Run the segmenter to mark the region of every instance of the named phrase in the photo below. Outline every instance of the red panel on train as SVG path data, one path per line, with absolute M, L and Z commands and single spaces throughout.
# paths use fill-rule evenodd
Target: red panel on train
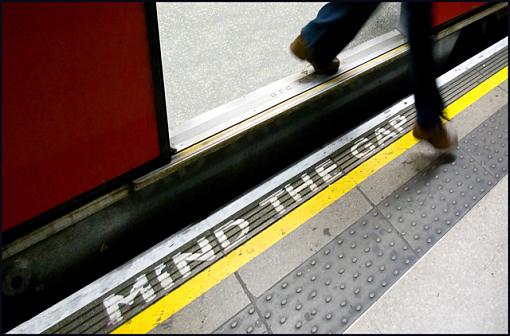
M 155 109 L 152 75 L 144 7 L 142 3 L 35 3 L 3 3 L 2 94 L 2 160 L 2 207 L 3 231 L 61 204 L 159 156 L 160 150 Z
M 432 5 L 433 12 L 432 23 L 433 26 L 436 26 L 448 21 L 458 16 L 468 12 L 474 9 L 483 5 L 487 4 L 487 2 L 433 2 Z

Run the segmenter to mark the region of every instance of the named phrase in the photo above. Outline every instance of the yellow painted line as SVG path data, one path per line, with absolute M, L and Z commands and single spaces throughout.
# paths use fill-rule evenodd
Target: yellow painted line
M 486 94 L 504 81 L 508 78 L 508 66 L 505 67 L 480 84 L 476 87 L 471 90 L 448 106 L 445 110 L 447 117 L 452 118 L 467 107 L 473 103 L 481 97 Z
M 409 131 L 401 138 L 378 153 L 310 199 L 234 250 L 205 269 L 116 329 L 111 333 L 147 333 L 161 323 L 233 273 L 331 204 L 364 180 L 418 142 Z M 501 70 L 454 102 L 446 108 L 446 112 L 449 117 L 453 117 L 508 78 L 508 68 L 506 67 Z

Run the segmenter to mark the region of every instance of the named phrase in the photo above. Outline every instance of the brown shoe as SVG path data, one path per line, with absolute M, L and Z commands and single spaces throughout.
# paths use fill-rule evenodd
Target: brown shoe
M 305 60 L 312 64 L 317 74 L 331 74 L 336 73 L 339 67 L 340 61 L 336 57 L 331 61 L 327 64 L 318 62 L 314 59 L 309 49 L 306 45 L 301 34 L 290 44 L 290 49 L 293 54 L 300 59 Z
M 458 142 L 457 135 L 450 131 L 450 133 L 442 123 L 438 123 L 429 129 L 423 129 L 419 124 L 415 124 L 413 131 L 413 136 L 421 140 L 425 140 L 437 149 L 444 150 L 450 149 L 455 146 L 456 146 Z

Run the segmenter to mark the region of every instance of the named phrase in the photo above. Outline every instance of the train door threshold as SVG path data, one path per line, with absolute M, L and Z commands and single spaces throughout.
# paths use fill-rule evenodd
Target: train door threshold
M 411 95 L 252 190 L 204 220 L 176 234 L 9 332 L 10 333 L 273 333 L 508 332 L 508 326 L 508 197 L 508 95 L 507 76 L 508 38 L 505 38 L 440 77 L 437 81 L 447 106 L 447 114 L 460 139 L 458 147 L 449 153 L 436 153 L 425 143 L 417 141 L 411 133 L 416 113 Z

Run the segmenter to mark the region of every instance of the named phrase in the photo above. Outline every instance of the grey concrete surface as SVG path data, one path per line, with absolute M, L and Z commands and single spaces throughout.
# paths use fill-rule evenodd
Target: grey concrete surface
M 226 320 L 236 313 L 249 303 L 249 300 L 235 276 L 231 275 L 178 312 L 157 327 L 150 331 L 151 334 L 191 333 L 211 333 L 221 325 Z
M 422 141 L 389 163 L 377 172 L 369 177 L 359 185 L 360 189 L 376 204 L 392 193 L 396 189 L 406 182 L 418 172 L 432 162 L 440 153 L 435 152 L 433 148 L 426 143 Z M 447 126 L 456 132 L 460 139 L 475 128 L 481 123 L 507 103 L 508 95 L 497 86 L 496 88 L 481 98 L 456 116 Z
M 158 3 L 157 8 L 167 109 L 170 132 L 179 124 L 209 110 L 287 76 L 297 73 L 306 68 L 308 64 L 293 57 L 289 50 L 289 45 L 298 34 L 303 26 L 315 17 L 318 11 L 325 3 L 321 2 L 275 3 L 268 2 L 252 3 L 183 2 L 181 3 Z M 400 12 L 400 3 L 383 3 L 368 21 L 364 27 L 346 48 L 350 48 L 394 29 L 398 21 Z
M 508 176 L 506 176 L 460 221 L 429 252 L 359 319 L 348 329 L 348 333 L 508 333 Z
M 473 104 L 469 106 L 456 117 L 452 121 L 450 124 L 453 129 L 455 129 L 459 137 L 462 138 L 469 133 L 480 124 L 487 119 L 494 113 L 498 111 L 501 107 L 508 103 L 508 93 L 498 87 L 496 87 Z
M 508 80 L 505 80 L 499 87 L 504 90 L 504 91 L 508 93 Z
M 238 272 L 252 294 L 257 297 L 319 250 L 354 222 L 370 210 L 371 206 L 358 190 L 354 189 L 345 195 L 285 237 L 263 253 L 244 266 L 240 268 Z

